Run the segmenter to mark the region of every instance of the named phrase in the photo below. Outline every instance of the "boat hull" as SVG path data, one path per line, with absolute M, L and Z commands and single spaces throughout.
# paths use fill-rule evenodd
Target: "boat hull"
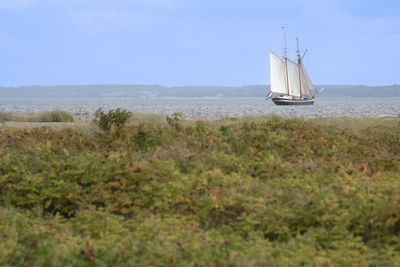
M 314 98 L 307 98 L 293 99 L 281 97 L 274 97 L 276 98 L 272 98 L 272 100 L 275 104 L 276 105 L 313 105 L 314 103 Z

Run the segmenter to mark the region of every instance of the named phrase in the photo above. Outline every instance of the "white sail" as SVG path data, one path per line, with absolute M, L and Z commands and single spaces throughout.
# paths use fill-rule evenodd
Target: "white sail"
M 311 91 L 315 91 L 314 87 L 311 81 L 303 64 L 299 64 L 300 72 L 301 86 L 301 90 L 303 95 L 311 95 Z
M 270 74 L 271 90 L 273 93 L 284 94 L 288 94 L 286 74 L 285 63 L 281 58 L 271 51 L 270 54 Z
M 289 90 L 289 95 L 299 97 L 301 96 L 300 89 L 299 72 L 298 65 L 294 62 L 290 60 L 288 60 L 287 63 L 288 70 Z

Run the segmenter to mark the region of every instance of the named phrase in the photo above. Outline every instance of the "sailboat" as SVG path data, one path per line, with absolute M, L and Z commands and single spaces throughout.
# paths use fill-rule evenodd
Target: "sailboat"
M 267 96 L 267 100 L 272 97 L 272 101 L 277 105 L 314 105 L 315 96 L 319 94 L 322 90 L 317 92 L 314 87 L 302 62 L 302 60 L 307 51 L 300 57 L 298 38 L 297 36 L 297 63 L 287 58 L 286 33 L 284 35 L 285 43 L 285 54 L 283 58 L 270 51 L 270 64 L 271 90 Z

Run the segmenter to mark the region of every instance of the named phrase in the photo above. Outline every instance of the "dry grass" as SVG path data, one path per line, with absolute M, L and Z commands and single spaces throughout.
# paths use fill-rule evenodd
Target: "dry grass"
M 162 114 L 152 113 L 133 113 L 128 122 L 128 124 L 146 123 L 149 124 L 159 126 L 168 126 L 166 119 L 167 116 Z
M 322 125 L 332 125 L 337 126 L 342 128 L 346 128 L 356 130 L 362 129 L 370 127 L 385 126 L 397 126 L 400 122 L 400 117 L 367 117 L 349 116 L 344 117 L 339 117 L 321 118 L 311 119 L 314 123 Z
M 75 122 L 40 122 L 40 115 L 44 114 L 28 114 L 24 115 L 18 114 L 0 113 L 0 127 L 30 129 L 38 127 L 46 126 L 59 129 L 64 128 L 76 127 L 85 131 L 92 131 L 95 126 L 88 120 L 84 120 L 81 124 L 75 117 Z M 309 120 L 319 125 L 329 125 L 356 130 L 363 129 L 370 127 L 385 126 L 394 126 L 400 124 L 400 117 L 372 117 L 349 116 L 345 117 L 315 118 L 305 120 Z M 250 115 L 243 117 L 228 117 L 218 118 L 210 116 L 195 117 L 185 116 L 180 120 L 181 125 L 186 126 L 193 126 L 199 123 L 209 126 L 226 126 L 245 122 L 249 123 L 256 122 L 263 122 L 273 120 L 281 121 L 289 118 L 273 113 L 268 114 Z M 133 113 L 127 124 L 137 124 L 142 123 L 160 126 L 168 126 L 166 115 L 153 113 Z
M 41 112 L 43 113 L 26 114 L 4 113 L 0 113 L 0 122 L 5 122 L 9 121 L 16 122 L 74 122 L 74 118 L 73 115 L 68 112 L 61 110 L 51 110 L 53 111 Z
M 8 121 L 6 122 L 1 122 L 0 124 L 0 128 L 14 128 L 30 130 L 31 129 L 43 127 L 50 127 L 54 129 L 75 128 L 82 129 L 82 130 L 91 128 L 91 124 L 87 123 L 81 124 L 76 123 L 60 122 L 34 122 Z

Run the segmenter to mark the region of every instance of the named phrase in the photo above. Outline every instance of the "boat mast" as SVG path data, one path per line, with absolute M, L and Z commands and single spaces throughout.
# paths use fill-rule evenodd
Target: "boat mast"
M 301 59 L 299 49 L 299 43 L 298 36 L 296 36 L 297 45 L 297 49 L 298 65 L 298 71 L 299 77 L 300 93 L 300 97 L 302 97 L 301 79 L 300 67 L 301 65 Z
M 281 28 L 284 30 L 284 36 L 285 48 L 285 52 L 284 50 L 285 54 L 284 56 L 286 72 L 287 89 L 287 93 L 289 96 L 289 88 L 288 71 L 288 67 L 287 60 L 288 60 L 287 56 L 287 52 L 286 37 L 286 28 L 284 27 Z

